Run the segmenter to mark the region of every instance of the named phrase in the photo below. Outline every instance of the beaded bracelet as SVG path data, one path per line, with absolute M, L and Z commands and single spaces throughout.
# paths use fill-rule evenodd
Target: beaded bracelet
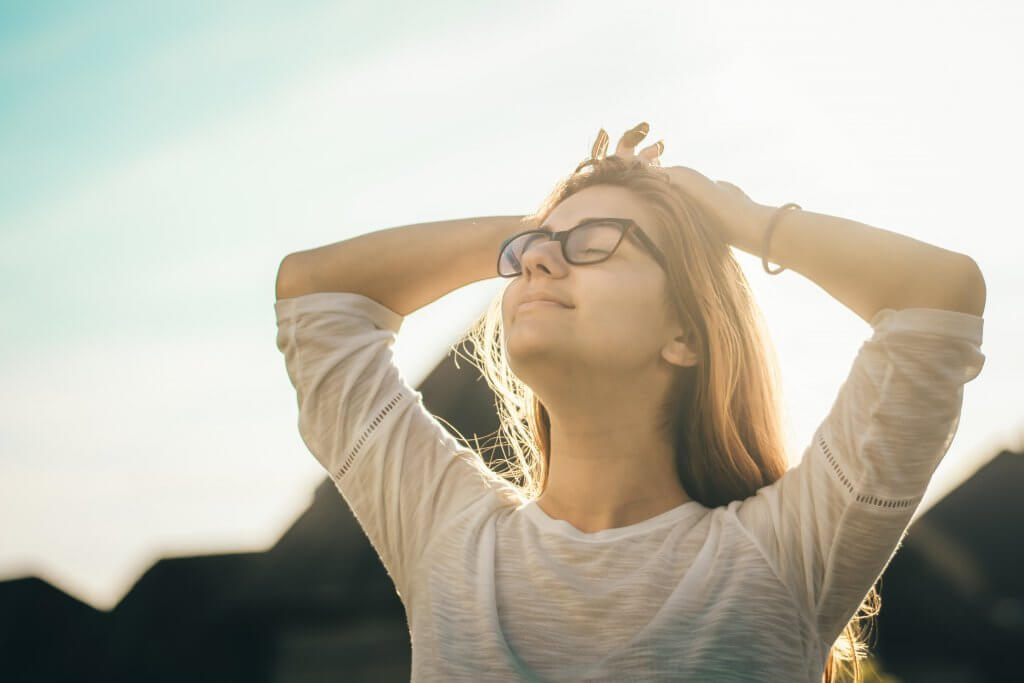
M 768 245 L 773 231 L 783 211 L 788 208 L 802 209 L 797 203 L 787 203 L 778 208 L 773 215 L 765 232 L 762 245 L 762 264 L 765 271 L 771 275 L 776 275 L 787 269 L 781 265 L 775 270 L 771 270 L 768 265 L 767 255 L 768 253 Z

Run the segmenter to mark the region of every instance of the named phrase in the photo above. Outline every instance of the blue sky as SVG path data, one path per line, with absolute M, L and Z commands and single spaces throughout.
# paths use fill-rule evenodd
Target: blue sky
M 0 11 L 0 295 L 7 324 L 0 340 L 0 405 L 7 416 L 0 437 L 0 578 L 37 574 L 98 607 L 110 608 L 157 557 L 267 548 L 305 507 L 324 474 L 297 434 L 294 394 L 275 343 L 272 286 L 283 255 L 386 227 L 447 218 L 531 213 L 556 181 L 587 156 L 600 126 L 614 138 L 643 119 L 666 142 L 663 164 L 685 165 L 738 185 L 756 201 L 847 217 L 973 256 L 986 275 L 985 369 L 966 389 L 960 431 L 926 495 L 924 509 L 1002 447 L 1019 445 L 1024 421 L 1018 398 L 1023 375 L 1019 217 L 1024 10 L 1014 3 L 862 3 L 853 8 L 792 1 L 768 6 L 756 2 L 550 3 L 173 3 L 143 8 L 134 3 L 5 3 Z M 870 328 L 815 285 L 796 273 L 767 277 L 757 259 L 738 251 L 780 354 L 795 459 L 828 408 Z M 469 285 L 408 316 L 396 345 L 397 360 L 410 384 L 417 385 L 500 285 L 497 279 Z
M 329 65 L 336 67 L 368 59 L 411 34 L 430 30 L 430 24 L 463 15 L 472 3 L 452 2 L 427 9 L 420 3 L 334 3 L 302 0 L 287 3 L 257 2 L 235 3 L 183 2 L 167 3 L 83 2 L 5 3 L 0 38 L 0 62 L 5 93 L 1 137 L 4 149 L 18 149 L 17 163 L 4 164 L 0 190 L 5 212 L 45 198 L 57 187 L 64 188 L 82 179 L 206 125 L 258 106 L 310 70 Z

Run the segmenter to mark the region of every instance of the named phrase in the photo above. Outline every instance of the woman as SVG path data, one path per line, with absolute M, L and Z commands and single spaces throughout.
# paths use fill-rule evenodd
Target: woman
M 331 477 L 382 559 L 408 612 L 414 680 L 556 680 L 831 681 L 843 659 L 858 664 L 858 611 L 878 608 L 874 585 L 899 545 L 928 482 L 956 432 L 964 385 L 980 372 L 985 285 L 970 257 L 845 219 L 757 204 L 735 187 L 684 167 L 660 168 L 661 143 L 633 152 L 649 129 L 643 123 L 625 134 L 608 158 L 603 129 L 588 160 L 562 181 L 535 215 L 442 221 L 382 230 L 286 257 L 277 273 L 277 342 L 298 395 L 300 434 Z M 807 276 L 872 326 L 833 405 L 795 467 L 789 468 L 780 425 L 777 366 L 760 314 L 730 245 Z M 513 456 L 500 474 L 444 428 L 400 375 L 389 351 L 405 315 L 466 284 L 495 275 L 508 284 L 470 333 L 479 365 L 499 397 L 499 413 Z

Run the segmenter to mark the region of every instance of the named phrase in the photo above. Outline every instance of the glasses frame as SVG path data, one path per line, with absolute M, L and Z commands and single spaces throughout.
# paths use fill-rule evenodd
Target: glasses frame
M 500 245 L 496 269 L 500 277 L 508 278 L 517 277 L 522 274 L 522 268 L 518 273 L 510 275 L 503 275 L 500 271 L 502 256 L 507 246 L 516 239 L 527 234 L 539 233 L 545 235 L 548 239 L 560 242 L 561 253 L 564 260 L 573 265 L 585 266 L 604 262 L 613 256 L 631 229 L 633 230 L 643 245 L 667 274 L 668 270 L 667 260 L 662 252 L 636 222 L 627 218 L 615 218 L 609 217 L 588 219 L 567 230 L 554 232 L 547 226 L 518 233 L 504 240 Z M 620 235 L 618 240 L 607 255 L 599 260 L 577 263 L 570 259 L 566 251 L 569 235 L 574 231 L 580 228 L 596 222 L 617 224 L 620 228 Z

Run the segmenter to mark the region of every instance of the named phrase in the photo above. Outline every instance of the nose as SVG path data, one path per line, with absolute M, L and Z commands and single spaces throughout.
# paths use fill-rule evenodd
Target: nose
M 521 267 L 524 275 L 534 276 L 537 270 L 542 269 L 551 276 L 564 276 L 569 266 L 565 261 L 562 255 L 560 243 L 556 240 L 543 237 L 539 237 L 532 241 L 520 259 Z

